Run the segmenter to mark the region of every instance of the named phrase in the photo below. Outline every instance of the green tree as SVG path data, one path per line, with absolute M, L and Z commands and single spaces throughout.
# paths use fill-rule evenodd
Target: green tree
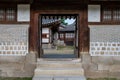
M 62 24 L 67 25 L 69 24 L 67 23 L 66 23 L 64 18 L 62 18 L 61 21 Z

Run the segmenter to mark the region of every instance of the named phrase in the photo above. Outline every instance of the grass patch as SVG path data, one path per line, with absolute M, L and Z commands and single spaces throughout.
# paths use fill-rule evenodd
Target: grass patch
M 57 46 L 57 50 L 59 50 L 70 49 L 71 50 L 72 49 L 73 51 L 74 47 L 75 46 Z
M 116 78 L 98 78 L 92 79 L 94 78 L 89 78 L 86 80 L 119 80 Z
M 0 77 L 0 80 L 32 80 L 32 78 L 18 78 L 6 77 Z

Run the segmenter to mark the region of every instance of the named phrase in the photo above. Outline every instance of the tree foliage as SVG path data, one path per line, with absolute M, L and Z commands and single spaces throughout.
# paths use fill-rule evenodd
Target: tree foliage
M 62 17 L 61 22 L 63 25 L 68 25 L 68 23 L 66 23 L 64 17 L 63 19 Z

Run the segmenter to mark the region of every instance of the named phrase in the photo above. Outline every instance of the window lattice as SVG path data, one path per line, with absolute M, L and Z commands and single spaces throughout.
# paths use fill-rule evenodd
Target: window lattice
M 9 21 L 14 21 L 15 19 L 15 11 L 16 13 L 15 9 L 12 8 L 8 8 L 6 11 L 6 20 Z
M 64 34 L 60 34 L 60 38 L 64 38 Z
M 4 15 L 5 13 L 4 9 L 0 9 L 0 21 L 3 21 L 5 17 Z
M 0 21 L 6 22 L 7 21 L 16 21 L 16 9 L 14 8 L 6 8 L 2 9 L 4 8 L 0 8 Z
M 113 11 L 113 20 L 116 21 L 120 21 L 120 9 L 117 9 Z
M 74 33 L 66 33 L 66 38 L 74 38 Z
M 104 9 L 103 14 L 103 20 L 106 21 L 111 21 L 112 17 L 112 13 L 110 9 Z
M 116 22 L 120 21 L 120 8 L 111 8 L 107 7 L 109 8 L 104 8 L 103 11 L 102 21 L 105 22 L 103 21 L 112 22 Z

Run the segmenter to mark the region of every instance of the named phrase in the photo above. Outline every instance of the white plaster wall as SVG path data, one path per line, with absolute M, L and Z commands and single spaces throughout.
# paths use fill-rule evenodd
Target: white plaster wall
M 42 28 L 42 34 L 49 34 L 49 28 Z M 49 39 L 43 38 L 42 39 L 42 43 L 49 43 Z M 46 36 L 49 37 L 49 35 Z
M 54 35 L 54 39 L 57 40 L 58 39 L 58 35 L 57 31 Z
M 101 8 L 100 5 L 88 5 L 88 22 L 100 22 L 100 12 L 101 14 L 100 9 Z
M 49 39 L 47 39 L 43 38 L 42 41 L 42 43 L 48 43 L 49 41 Z
M 90 31 L 90 42 L 120 42 L 120 25 L 89 25 Z
M 0 56 L 25 56 L 28 52 L 28 35 L 29 31 L 28 33 L 29 27 L 29 25 L 27 24 L 1 24 L 0 27 Z
M 52 31 L 50 29 L 50 35 L 49 33 L 50 41 L 51 42 L 52 42 L 52 38 L 51 34 L 52 36 Z
M 18 7 L 17 11 L 18 9 L 17 14 L 17 21 L 19 22 L 30 21 L 30 5 L 28 4 L 18 4 L 17 9 Z
M 42 28 L 42 33 L 49 33 L 49 28 Z

